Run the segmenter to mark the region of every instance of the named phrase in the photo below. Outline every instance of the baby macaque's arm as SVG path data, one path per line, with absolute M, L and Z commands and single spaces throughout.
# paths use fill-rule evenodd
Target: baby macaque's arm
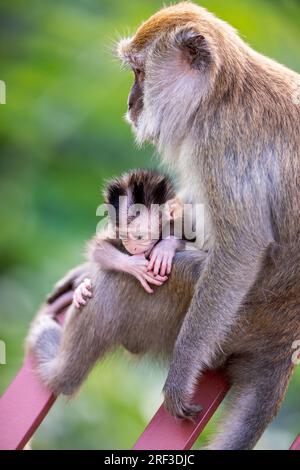
M 171 272 L 173 259 L 176 252 L 185 249 L 185 241 L 179 240 L 172 236 L 169 237 L 169 238 L 159 241 L 154 247 L 149 255 L 150 259 L 148 266 L 148 271 L 153 271 L 154 275 L 160 274 L 162 276 L 169 275 Z
M 97 263 L 103 270 L 114 271 L 125 271 L 128 261 L 129 256 L 125 253 L 120 250 L 122 245 L 120 240 L 115 240 L 107 238 L 103 238 L 103 234 L 93 238 L 89 243 L 87 255 L 89 260 L 94 263 Z
M 169 218 L 170 216 L 169 224 L 164 225 L 162 229 L 162 239 L 153 248 L 149 255 L 150 261 L 148 267 L 148 271 L 153 271 L 154 275 L 160 274 L 162 276 L 169 275 L 171 272 L 173 259 L 177 251 L 185 249 L 185 241 L 178 237 L 176 230 L 178 229 L 182 237 L 184 232 L 184 209 L 182 201 L 177 197 L 168 202 Z M 166 234 L 165 229 L 168 230 L 169 235 Z
M 149 284 L 160 286 L 167 280 L 167 276 L 154 275 L 153 273 L 147 270 L 149 262 L 144 255 L 133 255 L 131 256 L 121 251 L 121 247 L 122 245 L 120 240 L 111 240 L 100 237 L 96 237 L 89 243 L 88 253 L 88 257 L 90 261 L 98 264 L 104 270 L 124 272 L 133 276 L 140 282 L 142 286 L 150 295 L 153 291 Z M 89 287 L 89 280 L 85 280 L 79 287 L 77 291 L 78 296 L 77 299 L 81 300 L 82 295 L 86 301 L 89 296 L 86 292 L 86 289 L 91 290 L 92 286 Z

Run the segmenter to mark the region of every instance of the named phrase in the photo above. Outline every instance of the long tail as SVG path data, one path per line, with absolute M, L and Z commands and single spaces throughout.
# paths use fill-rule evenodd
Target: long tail
M 45 324 L 38 337 L 35 346 L 35 356 L 39 365 L 42 366 L 52 361 L 57 356 L 61 337 L 62 329 L 55 321 L 51 320 Z
M 101 321 L 103 316 L 88 314 L 94 311 L 94 306 L 91 299 L 89 305 L 85 306 L 82 312 L 78 315 L 78 311 L 72 304 L 68 310 L 63 328 L 47 314 L 47 307 L 39 313 L 32 325 L 27 340 L 27 347 L 29 351 L 35 358 L 37 366 L 37 371 L 43 382 L 56 395 L 63 394 L 69 396 L 76 392 L 97 360 L 101 358 L 114 343 L 112 335 L 115 331 L 109 322 Z
M 43 307 L 34 321 L 30 329 L 26 342 L 26 347 L 29 353 L 33 355 L 35 359 L 37 367 L 37 371 L 45 385 L 49 385 L 49 378 L 53 375 L 52 372 L 56 365 L 57 361 L 58 353 L 62 335 L 62 327 L 52 318 L 46 313 Z
M 285 394 L 293 368 L 290 360 L 286 360 L 281 363 L 268 362 L 264 363 L 260 362 L 256 359 L 245 359 L 241 360 L 234 364 L 232 371 L 232 376 L 234 384 L 231 399 L 231 407 L 227 417 L 222 425 L 220 431 L 207 448 L 211 450 L 252 450 L 268 425 L 276 415 L 278 411 Z

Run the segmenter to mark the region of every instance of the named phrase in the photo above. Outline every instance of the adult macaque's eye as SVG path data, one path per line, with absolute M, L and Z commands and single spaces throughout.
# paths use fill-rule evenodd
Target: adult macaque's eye
M 133 68 L 133 70 L 135 77 L 137 81 L 141 81 L 143 78 L 143 71 L 139 68 Z

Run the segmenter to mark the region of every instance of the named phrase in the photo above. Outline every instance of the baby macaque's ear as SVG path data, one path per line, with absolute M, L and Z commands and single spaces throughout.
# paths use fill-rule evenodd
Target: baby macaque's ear
M 169 200 L 165 203 L 167 215 L 166 213 L 166 215 L 168 220 L 173 220 L 182 216 L 183 210 L 183 205 L 181 200 L 177 197 L 174 198 Z
M 200 32 L 195 29 L 191 27 L 187 28 L 180 29 L 176 36 L 176 44 L 183 52 L 186 61 L 190 64 L 191 68 L 196 69 L 200 71 L 204 71 L 213 61 L 212 52 L 210 48 L 209 44 L 207 40 Z

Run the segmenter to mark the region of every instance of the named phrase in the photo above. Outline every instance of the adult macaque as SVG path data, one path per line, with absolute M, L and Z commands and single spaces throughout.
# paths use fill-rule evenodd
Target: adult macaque
M 138 142 L 151 141 L 157 146 L 165 163 L 176 170 L 190 201 L 206 204 L 210 218 L 210 248 L 208 254 L 185 252 L 177 254 L 170 279 L 150 297 L 127 274 L 95 272 L 93 282 L 97 287 L 86 307 L 90 313 L 71 314 L 56 357 L 58 345 L 48 356 L 42 352 L 45 344 L 58 344 L 59 327 L 54 324 L 33 342 L 40 364 L 50 356 L 50 370 L 58 376 L 50 385 L 56 390 L 71 393 L 82 380 L 85 372 L 100 354 L 116 343 L 116 338 L 132 351 L 150 350 L 164 355 L 170 354 L 173 347 L 171 366 L 165 386 L 165 405 L 172 414 L 183 418 L 192 416 L 199 410 L 191 401 L 194 385 L 205 368 L 223 367 L 233 386 L 231 410 L 222 431 L 211 445 L 212 449 L 252 449 L 265 428 L 275 415 L 283 398 L 294 366 L 292 362 L 292 344 L 300 338 L 300 224 L 300 144 L 299 131 L 300 109 L 293 101 L 295 85 L 300 83 L 299 75 L 255 52 L 243 42 L 231 27 L 196 5 L 186 2 L 163 9 L 143 24 L 133 38 L 123 40 L 119 45 L 119 56 L 134 70 L 135 82 L 128 101 L 128 119 L 132 123 Z M 47 379 L 48 367 L 41 367 L 41 371 Z M 67 363 L 69 372 L 63 381 Z
M 250 291 L 252 302 L 265 297 L 265 303 L 251 312 L 260 332 L 260 309 L 267 309 L 271 318 L 275 311 L 282 324 L 288 325 L 289 313 L 300 300 L 299 284 L 300 280 L 299 250 L 300 246 L 300 140 L 299 131 L 300 109 L 292 100 L 296 83 L 300 83 L 299 75 L 252 50 L 236 33 L 234 29 L 205 10 L 189 2 L 184 2 L 161 10 L 140 26 L 134 37 L 122 40 L 118 47 L 119 56 L 134 72 L 135 80 L 128 102 L 128 119 L 132 124 L 138 142 L 151 141 L 158 147 L 164 162 L 177 171 L 181 183 L 194 203 L 205 202 L 208 209 L 212 231 L 210 250 L 176 343 L 169 373 L 164 389 L 166 407 L 175 416 L 188 417 L 193 415 L 194 409 L 190 402 L 195 383 L 205 368 L 210 367 L 219 351 L 224 351 L 224 345 L 244 315 L 240 308 Z M 261 362 L 263 353 L 253 349 L 252 354 L 260 355 L 254 365 L 246 357 L 244 374 L 254 381 L 256 373 L 268 374 Z M 255 409 L 252 384 L 249 384 L 248 398 L 244 395 L 240 412 L 251 421 Z M 288 368 L 292 338 L 284 345 L 285 340 L 283 334 L 280 339 L 282 356 L 286 355 Z M 294 316 L 294 337 L 300 337 L 300 312 Z M 260 277 L 263 281 L 264 290 L 259 286 L 253 291 L 255 281 Z M 270 249 L 273 249 L 272 264 L 269 259 Z M 295 294 L 290 297 L 290 288 Z

